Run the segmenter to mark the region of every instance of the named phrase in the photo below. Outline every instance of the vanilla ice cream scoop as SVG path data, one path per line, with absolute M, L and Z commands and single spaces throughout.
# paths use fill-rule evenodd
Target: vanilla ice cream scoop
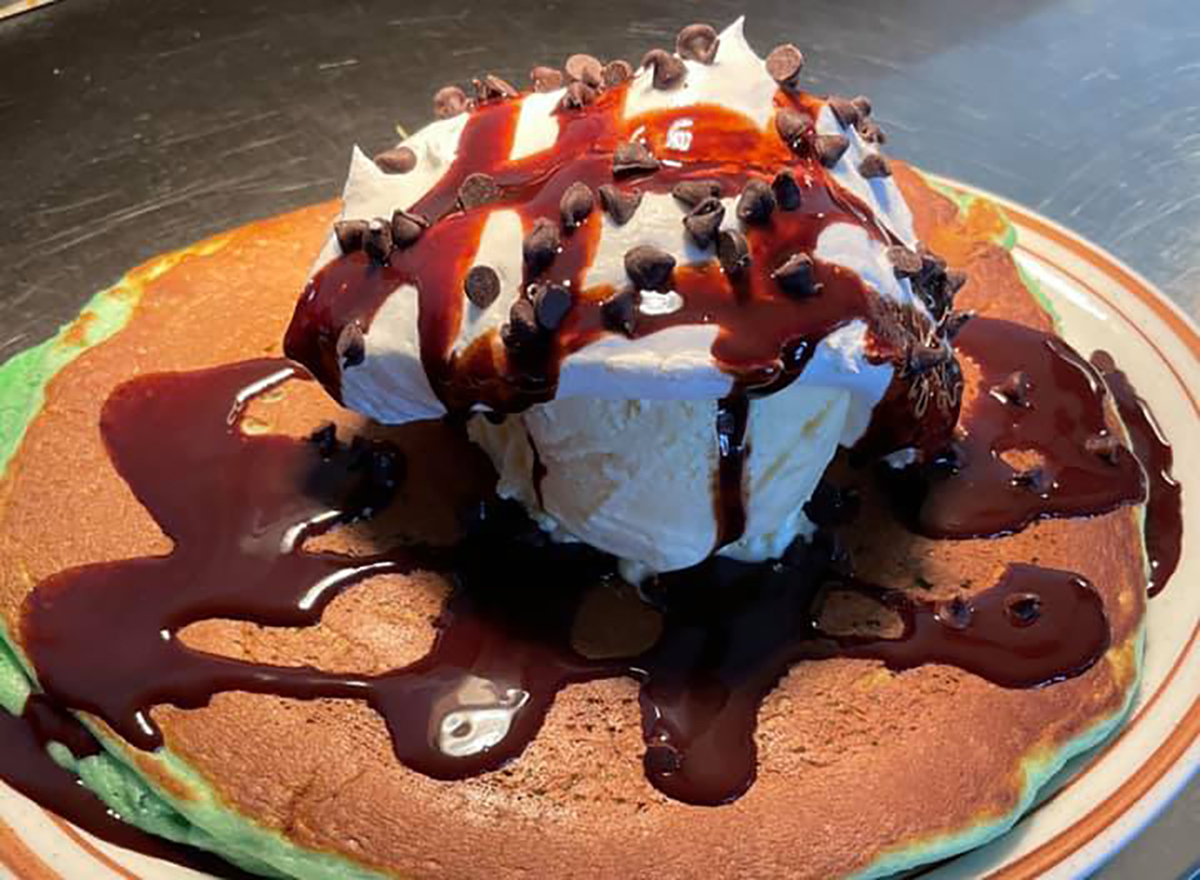
M 468 431 L 497 465 L 500 494 L 517 499 L 556 538 L 583 540 L 628 562 L 631 571 L 666 571 L 694 565 L 716 551 L 751 560 L 774 557 L 809 526 L 801 510 L 840 445 L 882 454 L 943 439 L 957 418 L 961 379 L 948 337 L 959 323 L 950 306 L 962 279 L 916 242 L 911 215 L 878 147 L 883 138 L 866 99 L 817 98 L 797 86 L 803 56 L 786 45 L 761 58 L 749 47 L 739 21 L 720 34 L 693 25 L 676 49 L 648 52 L 640 69 L 576 54 L 562 72 L 538 67 L 527 95 L 491 75 L 475 82 L 475 98 L 449 86 L 434 99 L 438 120 L 373 161 L 354 150 L 343 210 L 293 318 L 285 346 L 345 405 L 385 423 L 472 413 Z

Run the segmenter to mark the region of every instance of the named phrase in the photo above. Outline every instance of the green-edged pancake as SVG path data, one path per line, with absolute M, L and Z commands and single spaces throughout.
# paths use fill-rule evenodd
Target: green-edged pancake
M 1123 718 L 1139 680 L 1146 573 L 1137 504 L 1094 517 L 1041 520 L 1004 539 L 933 541 L 913 535 L 857 468 L 838 460 L 830 471 L 861 476 L 862 513 L 841 532 L 861 579 L 932 602 L 967 600 L 994 585 L 1013 562 L 1073 571 L 1093 585 L 1108 625 L 1108 647 L 1087 671 L 1041 687 L 1006 687 L 956 667 L 932 662 L 900 670 L 868 656 L 799 660 L 767 695 L 756 715 L 757 777 L 743 795 L 721 806 L 698 806 L 668 797 L 646 779 L 638 683 L 621 676 L 565 686 L 526 749 L 502 767 L 460 779 L 438 779 L 401 764 L 383 719 L 370 705 L 349 696 L 302 699 L 232 690 L 191 709 L 159 704 L 149 712 L 163 745 L 146 751 L 124 740 L 94 714 L 79 713 L 107 751 L 84 762 L 83 781 L 135 824 L 204 846 L 262 873 L 296 877 L 629 878 L 882 876 L 974 847 L 1008 829 L 1065 760 L 1104 739 Z M 338 207 L 331 203 L 252 225 L 147 265 L 93 302 L 58 338 L 14 360 L 0 371 L 0 623 L 14 659 L 0 660 L 0 704 L 16 713 L 39 673 L 26 638 L 31 597 L 46 580 L 83 566 L 171 554 L 173 544 L 116 468 L 98 425 L 113 390 L 136 378 L 277 356 L 292 307 Z M 387 511 L 309 542 L 304 550 L 372 558 L 397 543 L 456 541 L 463 511 L 487 499 L 495 478 L 487 461 L 452 423 L 428 422 L 384 430 L 342 410 L 313 382 L 290 379 L 251 400 L 239 426 L 247 436 L 305 438 L 330 421 L 345 444 L 357 433 L 397 446 L 407 463 L 405 479 Z M 368 678 L 419 661 L 434 645 L 449 584 L 445 576 L 420 566 L 361 579 L 335 597 L 314 626 L 267 626 L 212 618 L 188 625 L 181 638 L 193 650 L 274 667 L 299 667 Z M 900 165 L 894 169 L 923 241 L 971 277 L 955 306 L 1049 331 L 1052 315 L 1023 282 L 1008 252 L 1014 234 L 997 209 L 979 199 L 960 205 Z M 575 647 L 593 657 L 644 650 L 661 635 L 657 611 L 615 588 L 581 607 L 571 626 Z M 818 612 L 831 631 L 865 633 L 894 629 L 897 621 L 858 594 L 833 591 Z M 962 424 L 968 431 L 986 389 L 966 356 Z M 120 629 L 89 636 L 120 653 Z M 1108 428 L 1123 435 L 1114 413 Z

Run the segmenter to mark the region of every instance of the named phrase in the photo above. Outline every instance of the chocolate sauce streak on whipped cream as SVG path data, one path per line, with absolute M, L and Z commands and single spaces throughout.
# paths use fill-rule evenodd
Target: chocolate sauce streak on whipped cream
M 229 880 L 240 880 L 252 877 L 216 857 L 141 831 L 114 814 L 98 797 L 82 785 L 75 773 L 55 763 L 47 751 L 47 745 L 52 742 L 65 746 L 78 761 L 99 754 L 100 746 L 79 721 L 42 695 L 33 695 L 27 701 L 21 716 L 14 716 L 0 709 L 0 777 L 6 784 L 93 835 L 119 846 Z
M 285 353 L 307 366 L 334 396 L 340 398 L 343 368 L 336 346 L 343 329 L 353 323 L 367 330 L 384 300 L 406 283 L 417 289 L 421 357 L 432 388 L 450 411 L 467 411 L 477 404 L 510 413 L 553 398 L 562 359 L 614 331 L 602 315 L 601 302 L 621 289 L 583 284 L 600 241 L 604 219 L 599 204 L 576 229 L 565 230 L 551 264 L 522 280 L 560 284 L 572 292 L 573 304 L 558 328 L 519 355 L 501 345 L 491 331 L 459 353 L 452 351 L 466 304 L 462 281 L 472 266 L 485 223 L 493 210 L 517 211 L 527 233 L 537 219 L 557 219 L 563 195 L 572 184 L 584 183 L 593 193 L 610 184 L 628 192 L 665 194 L 685 180 L 717 182 L 724 198 L 736 198 L 752 180 L 768 184 L 782 168 L 792 171 L 800 193 L 799 205 L 744 229 L 751 262 L 742 271 L 727 275 L 710 248 L 709 261 L 675 267 L 670 287 L 682 297 L 683 307 L 669 314 L 635 313 L 623 332 L 635 339 L 682 325 L 711 324 L 720 329 L 711 351 L 715 362 L 747 390 L 774 383 L 788 370 L 788 351 L 810 350 L 833 330 L 861 318 L 873 332 L 868 357 L 877 362 L 903 363 L 912 342 L 925 342 L 932 331 L 927 317 L 912 308 L 890 308 L 850 270 L 815 260 L 811 295 L 789 295 L 771 275 L 796 254 L 813 255 L 821 232 L 833 223 L 853 224 L 884 245 L 896 243 L 863 202 L 839 185 L 811 149 L 794 151 L 771 126 L 761 129 L 743 115 L 712 104 L 674 108 L 621 119 L 628 85 L 608 89 L 583 111 L 558 111 L 559 135 L 554 147 L 515 161 L 509 159 L 521 102 L 504 102 L 476 107 L 465 123 L 453 162 L 433 188 L 407 210 L 434 222 L 413 245 L 394 251 L 382 266 L 360 250 L 337 257 L 314 275 L 300 301 L 286 337 Z M 614 176 L 613 156 L 619 144 L 638 137 L 663 164 L 654 172 Z M 487 173 L 500 187 L 493 203 L 464 209 L 455 205 L 459 187 L 470 174 Z M 816 118 L 823 103 L 812 96 L 779 91 L 776 103 Z M 956 415 L 932 410 L 908 440 L 917 443 L 923 430 L 942 436 Z M 685 121 L 690 138 L 685 149 L 668 133 Z
M 522 514 L 494 507 L 456 548 L 407 547 L 374 557 L 354 558 L 304 550 L 303 541 L 380 503 L 354 447 L 331 449 L 281 436 L 248 436 L 238 424 L 247 400 L 296 374 L 286 361 L 259 360 L 193 373 L 142 377 L 117 388 L 104 407 L 100 426 L 111 460 L 175 546 L 166 556 L 90 565 L 62 572 L 39 584 L 25 602 L 20 636 L 47 697 L 56 705 L 92 712 L 140 749 L 163 744 L 150 710 L 155 706 L 203 707 L 215 693 L 236 690 L 302 699 L 336 698 L 364 700 L 385 720 L 398 759 L 413 770 L 441 779 L 463 778 L 495 769 L 520 754 L 538 732 L 557 693 L 568 684 L 621 676 L 640 681 L 648 777 L 662 792 L 693 804 L 720 804 L 739 797 L 753 782 L 756 764 L 753 734 L 760 702 L 796 661 L 844 656 L 874 658 L 895 669 L 946 662 L 1009 687 L 1035 687 L 1080 673 L 1102 656 L 1110 637 L 1101 602 L 1091 587 L 1074 574 L 1014 564 L 995 586 L 959 604 L 950 618 L 934 605 L 856 581 L 839 570 L 818 540 L 776 563 L 748 564 L 719 558 L 658 580 L 663 610 L 662 637 L 641 656 L 595 661 L 576 652 L 569 635 L 583 595 L 615 580 L 615 560 L 581 545 L 549 544 Z M 312 626 L 334 595 L 366 576 L 418 568 L 444 572 L 452 582 L 433 649 L 417 663 L 378 675 L 338 675 L 312 668 L 263 665 L 190 650 L 177 636 L 191 622 L 220 617 L 272 626 Z M 834 589 L 858 591 L 900 614 L 905 630 L 898 639 L 821 631 L 816 600 Z
M 1015 533 L 1038 519 L 1102 514 L 1145 498 L 1145 481 L 1137 458 L 1109 435 L 1105 412 L 1105 384 L 1097 372 L 1061 338 L 1011 322 L 981 317 L 968 322 L 955 343 L 960 357 L 977 365 L 979 393 L 970 411 L 963 412 L 955 443 L 933 463 L 909 469 L 900 480 L 906 484 L 897 496 L 918 501 L 911 518 L 916 531 L 934 538 L 987 537 Z
M 739 539 L 744 532 L 746 521 L 744 474 L 747 455 L 746 433 L 750 402 L 745 393 L 737 392 L 719 400 L 717 419 L 718 458 L 717 481 L 714 502 L 717 531 L 716 550 Z
M 1126 374 L 1118 368 L 1110 354 L 1102 350 L 1092 354 L 1091 362 L 1103 377 L 1113 396 L 1132 443 L 1134 453 L 1143 467 L 1148 485 L 1148 493 L 1143 530 L 1151 568 L 1148 593 L 1151 597 L 1161 592 L 1176 569 L 1181 553 L 1183 525 L 1181 501 L 1181 487 L 1172 474 L 1173 452 L 1147 403 L 1136 391 Z

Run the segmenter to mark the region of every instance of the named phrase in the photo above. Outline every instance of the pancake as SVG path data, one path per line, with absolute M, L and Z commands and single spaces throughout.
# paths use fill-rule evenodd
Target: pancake
M 981 593 L 1014 561 L 1078 572 L 1095 586 L 1108 621 L 1111 645 L 1087 672 L 1043 688 L 1005 688 L 952 666 L 929 664 L 895 672 L 873 659 L 842 657 L 797 663 L 757 712 L 757 779 L 743 796 L 721 807 L 697 806 L 671 799 L 646 781 L 637 683 L 623 677 L 570 685 L 558 694 L 539 733 L 520 756 L 499 770 L 448 782 L 399 764 L 382 718 L 368 706 L 351 698 L 302 700 L 236 691 L 218 694 L 201 708 L 155 707 L 151 714 L 165 745 L 154 753 L 135 748 L 95 716 L 84 716 L 130 784 L 144 783 L 148 799 L 177 814 L 206 846 L 233 857 L 253 855 L 255 868 L 298 877 L 450 876 L 455 877 L 700 877 L 719 870 L 730 877 L 878 877 L 977 846 L 1008 829 L 1065 761 L 1115 730 L 1131 702 L 1140 671 L 1146 572 L 1136 505 L 1091 518 L 1043 520 L 1000 540 L 929 541 L 907 531 L 861 469 L 839 460 L 830 472 L 865 495 L 859 520 L 843 529 L 859 576 L 936 601 Z M 114 467 L 96 426 L 112 390 L 135 377 L 277 355 L 292 306 L 338 207 L 331 203 L 250 226 L 136 271 L 53 343 L 18 366 L 2 394 L 15 419 L 0 439 L 14 450 L 0 483 L 0 621 L 15 656 L 36 680 L 23 638 L 23 613 L 37 584 L 71 567 L 168 554 L 173 545 Z M 289 381 L 249 404 L 241 425 L 248 434 L 305 437 L 329 421 L 344 439 L 359 433 L 397 445 L 409 464 L 397 501 L 378 518 L 332 531 L 310 548 L 364 556 L 397 542 L 454 540 L 462 511 L 488 497 L 494 477 L 486 460 L 448 423 L 380 429 L 338 408 L 313 382 Z M 333 599 L 316 626 L 289 628 L 213 619 L 189 625 L 182 639 L 192 649 L 253 662 L 368 676 L 418 661 L 431 647 L 448 583 L 440 574 L 419 570 L 364 579 Z M 1007 249 L 1013 232 L 997 209 L 980 200 L 958 205 L 896 162 L 896 174 L 924 242 L 971 275 L 957 306 L 1049 330 L 1053 319 L 1021 279 Z M 656 612 L 616 589 L 587 604 L 573 635 L 592 654 L 634 651 L 657 636 Z M 850 594 L 829 597 L 820 614 L 846 632 L 889 630 L 896 622 Z M 963 420 L 969 423 L 979 395 L 968 358 Z

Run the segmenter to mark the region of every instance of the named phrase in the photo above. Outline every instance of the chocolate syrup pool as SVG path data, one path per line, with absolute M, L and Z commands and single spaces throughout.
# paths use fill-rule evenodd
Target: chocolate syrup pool
M 897 671 L 928 663 L 950 664 L 1011 689 L 1044 686 L 1083 673 L 1109 648 L 1110 633 L 1101 598 L 1077 573 L 1013 563 L 993 586 L 965 600 L 939 605 L 857 580 L 824 540 L 799 545 L 778 563 L 748 564 L 716 558 L 696 568 L 658 578 L 654 591 L 662 617 L 661 636 L 637 656 L 598 660 L 580 654 L 571 642 L 572 624 L 587 593 L 615 583 L 614 560 L 583 546 L 547 544 L 517 509 L 491 504 L 455 548 L 415 546 L 355 559 L 304 550 L 305 540 L 380 507 L 400 477 L 397 463 L 385 448 L 243 434 L 238 423 L 247 401 L 275 385 L 300 378 L 288 361 L 258 360 L 200 372 L 142 377 L 117 388 L 104 407 L 100 427 L 114 465 L 175 545 L 167 556 L 91 565 L 62 572 L 39 585 L 26 600 L 21 636 L 49 702 L 95 714 L 135 746 L 151 750 L 163 742 L 149 711 L 158 704 L 201 707 L 217 692 L 237 690 L 303 699 L 338 698 L 364 700 L 385 719 L 397 758 L 413 770 L 444 780 L 483 774 L 517 757 L 536 735 L 557 693 L 571 683 L 628 676 L 641 686 L 646 775 L 659 790 L 687 803 L 713 805 L 735 800 L 752 785 L 756 770 L 754 731 L 760 702 L 795 663 L 839 657 L 872 658 Z M 333 596 L 367 576 L 418 569 L 442 571 L 452 584 L 431 652 L 416 663 L 375 676 L 333 674 L 312 668 L 262 665 L 191 651 L 176 636 L 187 624 L 216 617 L 292 628 L 314 625 Z M 1031 407 L 1058 405 L 1082 413 L 1070 438 L 1081 449 L 1096 428 L 1087 417 L 1103 383 L 1054 385 L 1049 379 L 1078 358 L 1053 337 L 1036 333 L 1051 354 L 1043 366 L 1033 361 Z M 818 603 L 837 590 L 871 597 L 903 622 L 899 637 L 833 635 L 820 629 Z M 986 375 L 1007 370 L 1007 358 L 1029 355 L 1011 342 L 1012 324 L 981 321 L 972 356 L 997 359 Z M 1113 497 L 1098 497 L 1089 482 L 1086 493 L 1058 495 L 1052 510 L 1059 516 L 1112 509 Z M 1077 450 L 1046 443 L 1047 461 L 1060 452 L 1073 460 Z M 1011 474 L 985 472 L 974 480 L 1010 483 Z M 1029 519 L 1023 503 L 1012 520 Z M 1114 479 L 1113 494 L 1128 490 Z

